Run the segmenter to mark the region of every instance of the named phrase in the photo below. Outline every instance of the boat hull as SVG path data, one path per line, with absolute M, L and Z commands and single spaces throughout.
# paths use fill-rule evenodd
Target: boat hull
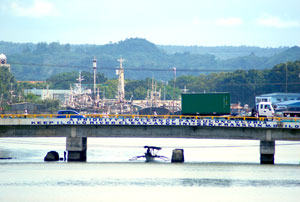
M 155 156 L 150 155 L 146 154 L 145 153 L 146 162 L 154 162 L 155 160 Z

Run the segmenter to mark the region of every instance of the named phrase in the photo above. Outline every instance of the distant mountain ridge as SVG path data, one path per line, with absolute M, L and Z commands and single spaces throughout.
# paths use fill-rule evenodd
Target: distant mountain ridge
M 253 54 L 260 57 L 270 57 L 278 54 L 290 48 L 288 47 L 268 48 L 264 48 L 253 46 L 214 46 L 210 47 L 206 46 L 185 46 L 163 45 L 158 45 L 159 48 L 165 51 L 165 52 L 169 54 L 180 53 L 188 52 L 192 54 L 208 54 L 215 55 L 217 59 L 225 60 L 238 57 L 247 56 L 251 54 Z
M 291 61 L 300 60 L 300 47 L 296 46 L 294 46 L 280 53 L 269 58 L 267 62 L 268 66 L 274 66 L 276 64 L 283 63 L 289 61 Z
M 121 57 L 125 59 L 124 65 L 125 71 L 125 78 L 134 79 L 142 79 L 153 76 L 157 79 L 168 80 L 173 77 L 172 66 L 178 69 L 177 75 L 190 74 L 198 74 L 202 72 L 183 71 L 188 69 L 199 70 L 208 70 L 241 69 L 261 69 L 270 68 L 279 63 L 300 60 L 300 48 L 296 46 L 291 48 L 285 47 L 277 48 L 270 48 L 248 47 L 244 46 L 238 47 L 209 47 L 210 51 L 202 54 L 195 54 L 189 51 L 182 51 L 171 53 L 166 50 L 166 46 L 156 45 L 144 39 L 138 38 L 131 38 L 119 42 L 102 45 L 93 45 L 85 44 L 81 45 L 61 44 L 57 42 L 47 43 L 42 42 L 37 44 L 27 43 L 0 42 L 0 53 L 6 54 L 13 73 L 18 80 L 44 80 L 57 73 L 71 71 L 92 71 L 92 60 L 95 55 L 97 59 L 98 71 L 104 73 L 106 77 L 112 78 L 116 77 L 115 72 L 115 68 L 119 66 L 117 59 Z M 239 56 L 226 59 L 221 59 L 217 56 L 209 53 L 227 54 L 227 58 L 230 51 L 235 56 L 239 49 L 243 53 Z M 263 51 L 265 56 L 261 56 Z M 162 69 L 167 70 L 162 73 Z

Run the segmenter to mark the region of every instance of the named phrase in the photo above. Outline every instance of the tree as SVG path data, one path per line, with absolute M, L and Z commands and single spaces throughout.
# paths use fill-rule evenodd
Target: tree
M 8 105 L 6 104 L 16 102 L 18 98 L 17 96 L 21 93 L 14 76 L 9 72 L 7 68 L 3 67 L 0 67 L 0 101 L 1 105 L 0 107 L 5 108 L 7 108 Z
M 112 79 L 114 80 L 108 80 L 104 83 L 102 87 L 102 91 L 105 96 L 105 98 L 112 99 L 116 98 L 117 92 L 118 80 Z
M 24 98 L 26 102 L 35 103 L 39 103 L 41 101 L 40 97 L 35 95 L 32 93 L 26 93 L 28 94 L 24 95 Z
M 48 79 L 47 80 L 48 83 L 50 83 L 51 88 L 56 89 L 69 89 L 71 84 L 72 86 L 74 83 L 78 83 L 79 72 L 74 71 L 72 72 L 66 72 L 57 74 L 52 76 Z M 83 84 L 89 85 L 92 86 L 94 81 L 92 73 L 83 71 L 81 74 L 82 78 L 83 78 L 82 83 Z M 102 73 L 97 73 L 96 79 L 96 83 L 98 84 L 103 83 L 108 80 L 107 79 Z
M 47 100 L 42 100 L 38 102 L 36 103 L 38 103 L 45 106 L 49 111 L 55 112 L 59 110 L 60 101 L 55 99 L 54 100 L 52 99 L 45 99 Z

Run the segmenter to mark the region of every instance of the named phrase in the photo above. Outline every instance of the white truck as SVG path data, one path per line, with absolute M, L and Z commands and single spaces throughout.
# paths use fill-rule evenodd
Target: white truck
M 272 102 L 261 102 L 257 104 L 256 105 L 256 112 L 257 112 L 259 117 L 273 117 L 275 113 L 275 111 L 271 103 Z

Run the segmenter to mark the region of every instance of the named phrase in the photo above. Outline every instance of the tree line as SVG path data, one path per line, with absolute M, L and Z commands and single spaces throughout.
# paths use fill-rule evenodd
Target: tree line
M 190 93 L 205 92 L 229 92 L 231 95 L 231 102 L 235 103 L 239 102 L 253 106 L 255 96 L 262 94 L 275 92 L 300 93 L 300 80 L 299 76 L 300 70 L 300 60 L 294 62 L 280 63 L 271 69 L 259 70 L 239 70 L 232 72 L 225 72 L 205 74 L 195 75 L 185 75 L 177 77 L 174 86 L 174 78 L 166 82 L 159 80 L 153 80 L 156 85 L 156 89 L 161 91 L 162 99 L 172 100 L 175 92 L 175 99 L 179 99 L 184 88 Z M 14 76 L 5 68 L 0 68 L 0 102 L 2 108 L 7 108 L 10 103 L 15 103 L 25 101 L 37 103 L 43 103 L 36 96 L 29 94 L 24 96 L 24 89 L 35 88 L 46 89 L 47 85 L 51 89 L 69 89 L 71 85 L 78 82 L 77 80 L 79 73 L 75 71 L 67 73 L 59 73 L 48 78 L 45 83 L 34 84 L 26 82 L 17 82 Z M 147 92 L 152 89 L 153 78 L 148 78 L 141 80 L 126 79 L 125 84 L 126 100 L 134 99 L 145 99 Z M 110 98 L 115 98 L 117 91 L 117 87 L 118 83 L 117 79 L 109 79 L 102 73 L 97 73 L 97 86 L 101 92 L 101 97 Z M 81 74 L 83 77 L 82 85 L 88 88 L 92 89 L 93 79 L 93 74 L 89 72 L 82 72 Z

